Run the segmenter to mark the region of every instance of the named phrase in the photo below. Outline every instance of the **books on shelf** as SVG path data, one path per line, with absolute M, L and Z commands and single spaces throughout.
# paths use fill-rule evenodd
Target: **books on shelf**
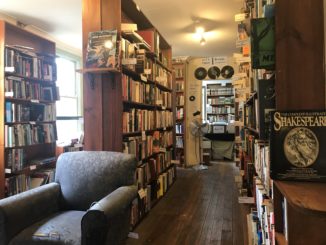
M 326 111 L 274 111 L 271 117 L 272 121 L 271 126 L 270 147 L 271 175 L 272 179 L 287 180 L 314 181 L 321 182 L 326 182 L 326 168 L 325 164 L 326 154 L 325 148 L 326 136 Z
M 90 32 L 88 35 L 88 43 L 87 47 L 86 60 L 85 64 L 87 68 L 117 68 L 119 65 L 119 60 L 117 56 L 117 51 L 119 51 L 119 47 L 117 44 L 117 30 L 102 30 L 100 31 Z

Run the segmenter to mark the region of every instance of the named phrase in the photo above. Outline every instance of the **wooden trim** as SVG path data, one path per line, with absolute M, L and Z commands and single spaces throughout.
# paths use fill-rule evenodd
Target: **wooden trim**
M 5 23 L 4 21 L 0 21 L 0 48 L 1 52 L 0 59 L 0 90 L 0 114 L 3 119 L 1 120 L 0 121 L 0 198 L 3 198 L 5 194 L 5 163 L 4 148 L 5 142 L 4 129 L 4 117 L 5 113 L 4 109 L 5 107 L 4 102 L 5 104 L 4 91 L 4 73 L 5 75 L 4 68 L 4 56 L 3 54 L 5 42 Z

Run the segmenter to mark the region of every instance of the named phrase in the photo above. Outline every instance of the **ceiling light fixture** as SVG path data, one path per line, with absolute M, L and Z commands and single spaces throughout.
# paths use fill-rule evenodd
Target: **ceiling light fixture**
M 206 40 L 202 34 L 202 36 L 200 40 L 200 45 L 203 46 L 206 44 Z

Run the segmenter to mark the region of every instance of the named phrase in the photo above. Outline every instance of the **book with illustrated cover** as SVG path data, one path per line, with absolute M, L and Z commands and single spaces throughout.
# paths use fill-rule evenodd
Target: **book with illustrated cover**
M 101 30 L 103 31 L 90 32 L 88 37 L 88 41 L 86 59 L 86 68 L 116 68 L 118 64 L 116 57 L 117 45 L 117 30 Z
M 251 20 L 251 45 L 252 69 L 274 69 L 275 65 L 275 22 L 274 18 L 257 18 Z
M 275 179 L 284 180 L 326 182 L 326 153 L 325 149 L 326 141 L 326 111 L 296 111 L 284 112 L 276 111 L 271 114 L 272 121 L 271 125 L 270 146 L 271 178 Z

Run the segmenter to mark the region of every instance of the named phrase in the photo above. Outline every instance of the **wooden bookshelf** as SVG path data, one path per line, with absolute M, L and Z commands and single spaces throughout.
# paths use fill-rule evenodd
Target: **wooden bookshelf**
M 186 139 L 185 141 L 186 129 L 185 123 L 186 113 L 186 93 L 185 95 L 186 87 L 186 60 L 181 60 L 178 62 L 173 61 L 172 66 L 173 64 L 173 69 L 175 84 L 175 96 L 176 100 L 175 107 L 175 120 L 176 124 L 175 129 L 175 143 L 176 147 L 175 152 L 175 157 L 179 160 L 181 165 L 186 165 L 187 155 L 185 151 L 186 147 L 185 148 Z
M 37 171 L 48 167 L 55 168 L 56 124 L 54 112 L 56 96 L 57 91 L 56 86 L 55 43 L 4 21 L 0 21 L 0 81 L 0 114 L 4 115 L 0 121 L 0 162 L 0 198 L 21 192 L 31 188 L 29 185 L 14 185 L 17 179 L 22 177 L 21 181 L 29 182 L 31 175 Z M 46 132 L 46 137 L 37 137 L 32 133 L 40 130 Z M 50 163 L 39 164 L 35 164 L 36 159 L 40 160 L 53 159 Z M 50 114 L 45 117 L 44 110 L 53 110 Z M 49 98 L 45 96 L 45 91 L 48 91 Z M 32 48 L 24 50 L 23 46 Z
M 159 199 L 168 190 L 161 190 L 161 186 L 171 185 L 176 176 L 176 167 L 171 163 L 174 146 L 172 139 L 174 122 L 172 117 L 173 105 L 173 85 L 171 67 L 171 46 L 151 23 L 142 12 L 138 11 L 134 2 L 126 0 L 83 0 L 83 56 L 85 60 L 87 50 L 88 36 L 89 32 L 115 28 L 118 32 L 118 39 L 120 43 L 120 67 L 116 69 L 82 69 L 84 76 L 84 118 L 85 150 L 99 150 L 124 152 L 134 154 L 139 162 L 137 170 L 137 180 L 140 193 L 145 191 L 146 195 L 135 199 L 132 208 L 132 226 L 136 223 L 135 220 L 140 220 L 150 209 L 142 209 L 149 203 Z M 138 31 L 134 32 L 130 30 L 121 30 L 121 23 L 127 23 L 137 24 Z M 156 176 L 150 184 L 143 179 L 151 166 L 151 176 Z

